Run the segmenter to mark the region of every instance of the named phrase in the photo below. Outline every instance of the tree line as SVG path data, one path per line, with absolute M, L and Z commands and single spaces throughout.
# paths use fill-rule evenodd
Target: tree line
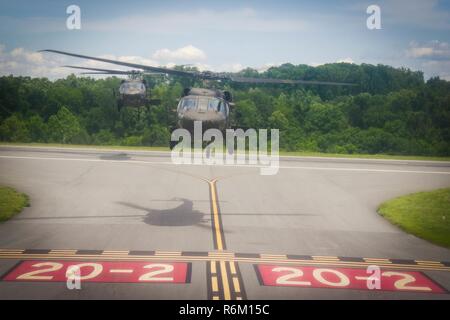
M 233 75 L 243 76 L 349 82 L 357 84 L 350 87 L 306 86 L 230 83 L 215 84 L 232 92 L 236 103 L 232 113 L 232 125 L 244 128 L 280 128 L 280 146 L 283 151 L 314 151 L 336 153 L 354 153 L 450 156 L 450 82 L 434 77 L 425 82 L 422 73 L 380 65 L 336 63 L 314 67 L 303 65 L 284 64 L 261 73 L 249 68 Z M 10 76 L 0 77 L 0 140 L 12 142 L 41 142 L 74 144 L 168 146 L 171 131 L 176 123 L 175 107 L 184 87 L 202 85 L 194 80 L 174 77 L 147 77 L 153 99 L 159 99 L 161 104 L 147 108 L 125 108 L 119 114 L 113 92 L 119 87 L 121 79 L 114 77 L 99 79 L 71 76 L 54 81 L 48 79 Z

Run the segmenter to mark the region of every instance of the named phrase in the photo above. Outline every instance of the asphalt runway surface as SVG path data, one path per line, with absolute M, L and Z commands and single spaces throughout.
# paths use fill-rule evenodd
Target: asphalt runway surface
M 378 215 L 375 209 L 384 201 L 405 194 L 450 186 L 450 163 L 444 162 L 282 157 L 278 174 L 264 177 L 257 166 L 176 165 L 171 162 L 170 153 L 157 152 L 15 147 L 0 147 L 0 184 L 10 186 L 29 195 L 31 206 L 7 222 L 0 224 L 0 299 L 352 299 L 450 299 L 450 251 L 405 233 Z M 381 289 L 368 289 L 361 274 L 366 274 L 368 265 L 380 266 L 385 287 Z M 81 275 L 90 274 L 81 283 L 81 289 L 69 290 L 64 275 L 69 265 L 80 264 Z

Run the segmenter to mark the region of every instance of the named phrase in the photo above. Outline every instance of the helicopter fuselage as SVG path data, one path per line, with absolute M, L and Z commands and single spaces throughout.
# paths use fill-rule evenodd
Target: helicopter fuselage
M 226 98 L 223 92 L 219 90 L 196 88 L 185 89 L 185 94 L 180 100 L 178 104 L 177 111 L 178 120 L 177 127 L 184 128 L 191 132 L 193 131 L 195 121 L 202 121 L 202 128 L 205 130 L 212 128 L 218 129 L 222 131 L 229 127 L 230 103 Z
M 147 89 L 145 81 L 139 80 L 123 80 L 119 88 L 119 106 L 135 107 L 139 107 L 147 104 Z

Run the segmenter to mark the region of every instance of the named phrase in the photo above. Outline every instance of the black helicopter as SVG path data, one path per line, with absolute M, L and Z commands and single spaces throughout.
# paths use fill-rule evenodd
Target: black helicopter
M 136 107 L 134 108 L 159 104 L 161 100 L 155 99 L 150 99 L 150 97 L 147 83 L 143 76 L 142 72 L 133 70 L 129 71 L 113 70 L 97 68 L 91 68 L 76 66 L 62 66 L 64 67 L 83 70 L 89 70 L 89 72 L 82 72 L 79 74 L 94 75 L 124 75 L 128 76 L 128 79 L 123 79 L 120 84 L 118 91 L 114 90 L 114 94 L 117 99 L 117 105 L 119 113 L 123 107 Z M 146 75 L 159 75 L 156 73 L 146 73 Z
M 75 66 L 63 66 L 65 67 L 90 71 L 83 74 L 129 75 L 129 80 L 123 80 L 119 88 L 119 107 L 124 106 L 138 107 L 143 106 L 148 106 L 152 101 L 149 97 L 147 84 L 142 78 L 143 75 L 154 74 L 161 74 L 186 77 L 193 79 L 203 80 L 206 82 L 213 80 L 243 83 L 266 84 L 266 83 L 277 84 L 296 84 L 319 85 L 346 86 L 355 86 L 351 83 L 299 80 L 264 78 L 238 77 L 225 73 L 220 73 L 208 71 L 189 71 L 150 66 L 71 53 L 62 51 L 46 49 L 38 52 L 50 52 L 85 59 L 93 60 L 132 68 L 136 69 L 126 71 L 83 67 Z M 186 88 L 183 92 L 183 96 L 180 98 L 177 109 L 177 115 L 178 119 L 177 126 L 191 131 L 194 126 L 194 121 L 201 121 L 203 129 L 214 128 L 224 130 L 230 127 L 230 109 L 233 105 L 231 92 L 227 91 L 212 89 L 200 88 Z

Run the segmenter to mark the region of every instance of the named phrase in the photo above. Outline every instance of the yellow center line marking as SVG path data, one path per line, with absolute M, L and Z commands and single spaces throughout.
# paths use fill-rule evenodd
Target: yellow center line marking
M 219 212 L 218 213 L 217 197 L 215 183 L 217 179 L 215 179 L 208 182 L 210 186 L 211 198 L 213 213 L 214 230 L 216 238 L 216 240 L 217 250 L 221 251 L 224 250 L 222 235 L 220 231 Z
M 230 264 L 230 269 L 232 274 L 235 275 L 236 273 L 235 263 L 231 261 Z
M 217 272 L 216 267 L 216 263 L 215 261 L 211 261 L 210 266 L 211 264 L 211 272 L 212 274 L 216 274 Z
M 236 293 L 240 293 L 240 287 L 238 278 L 234 277 L 231 279 L 233 279 L 233 283 L 234 287 Z
M 212 276 L 211 278 L 212 282 L 211 281 L 212 285 L 212 291 L 214 292 L 218 292 L 218 281 L 216 276 Z
M 214 246 L 217 251 L 212 252 L 208 252 L 208 258 L 212 260 L 217 259 L 219 263 L 219 266 L 222 278 L 222 284 L 224 299 L 230 301 L 231 297 L 230 287 L 231 283 L 229 282 L 231 277 L 228 273 L 225 260 L 231 260 L 235 257 L 233 252 L 225 252 L 225 243 L 222 232 L 218 205 L 216 185 L 217 178 L 212 180 L 208 182 L 210 189 L 211 202 L 212 212 L 212 220 L 213 230 L 215 241 Z M 234 271 L 234 275 L 236 272 L 235 266 L 230 264 L 230 270 Z M 214 267 L 216 262 L 212 261 L 211 264 L 211 270 Z M 214 282 L 215 277 L 212 277 L 212 284 L 214 290 Z M 237 284 L 240 291 L 239 282 Z M 236 284 L 234 287 L 236 288 Z
M 225 300 L 229 300 L 231 299 L 230 290 L 229 284 L 227 271 L 226 269 L 226 265 L 224 261 L 220 261 L 220 266 L 222 278 L 224 293 L 224 298 Z

